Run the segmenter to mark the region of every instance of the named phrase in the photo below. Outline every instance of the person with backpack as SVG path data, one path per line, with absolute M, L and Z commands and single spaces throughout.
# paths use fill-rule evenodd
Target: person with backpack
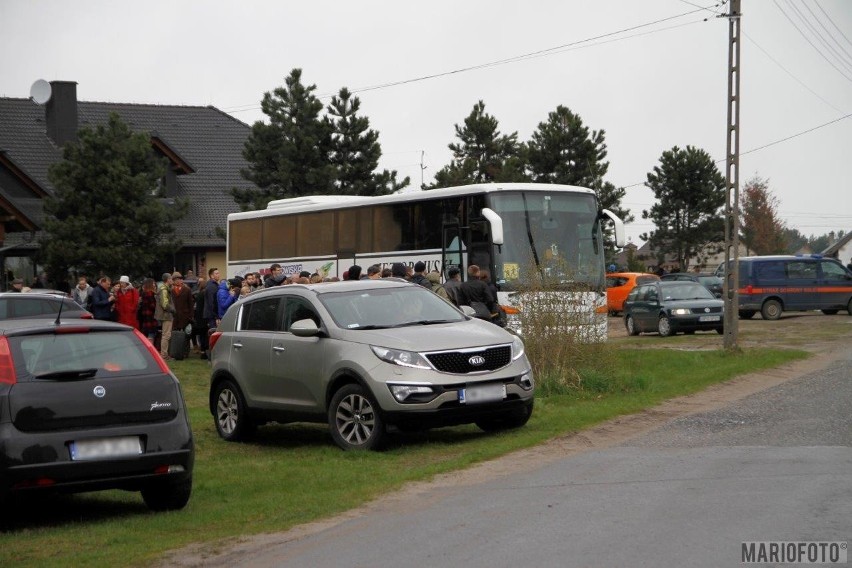
M 437 295 L 445 300 L 450 301 L 448 294 L 445 288 L 440 281 L 440 274 L 437 270 L 433 270 L 427 274 L 427 278 L 432 286 L 432 291 Z

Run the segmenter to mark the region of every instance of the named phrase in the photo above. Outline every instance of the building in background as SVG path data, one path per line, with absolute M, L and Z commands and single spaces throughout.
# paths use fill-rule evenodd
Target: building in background
M 239 170 L 249 167 L 242 154 L 245 142 L 250 134 L 250 127 L 214 107 L 133 104 L 77 101 L 77 82 L 53 81 L 47 91 L 49 98 L 41 105 L 30 98 L 0 98 L 0 263 L 3 267 L 5 278 L 0 279 L 0 284 L 5 290 L 12 275 L 30 281 L 40 270 L 33 262 L 43 221 L 43 200 L 54 191 L 48 179 L 48 167 L 62 159 L 62 145 L 76 139 L 78 129 L 107 123 L 109 115 L 114 112 L 135 131 L 149 133 L 152 149 L 169 161 L 162 183 L 166 200 L 185 199 L 189 202 L 189 213 L 175 224 L 176 235 L 184 245 L 172 258 L 162 258 L 162 271 L 193 269 L 196 274 L 204 274 L 209 266 L 225 266 L 225 231 L 227 215 L 240 210 L 230 194 L 231 188 L 254 187 L 242 177 Z

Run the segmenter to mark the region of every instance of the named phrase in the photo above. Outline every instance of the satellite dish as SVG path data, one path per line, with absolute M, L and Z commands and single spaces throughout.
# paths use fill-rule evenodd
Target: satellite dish
M 41 79 L 35 81 L 31 87 L 30 94 L 31 99 L 37 104 L 42 105 L 50 100 L 52 92 L 52 88 L 49 82 Z

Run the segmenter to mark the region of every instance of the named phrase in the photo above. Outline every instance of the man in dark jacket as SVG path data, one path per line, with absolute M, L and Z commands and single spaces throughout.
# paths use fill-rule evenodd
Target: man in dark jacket
M 421 261 L 417 261 L 414 266 L 414 274 L 412 275 L 411 282 L 422 286 L 426 288 L 431 290 L 432 288 L 431 284 L 428 279 L 425 273 L 426 269 L 425 263 Z
M 102 276 L 98 281 L 98 285 L 91 291 L 92 297 L 91 306 L 94 319 L 113 321 L 113 312 L 115 297 L 110 291 L 111 285 L 111 279 L 106 276 Z
M 204 310 L 203 314 L 209 329 L 214 329 L 218 327 L 219 320 L 218 313 L 218 305 L 217 296 L 220 277 L 219 269 L 215 268 L 208 269 L 209 280 L 205 288 L 205 293 Z
M 461 294 L 459 299 L 460 305 L 467 305 L 473 308 L 476 312 L 476 317 L 488 321 L 492 321 L 492 315 L 497 315 L 497 304 L 496 299 L 485 282 L 480 279 L 480 268 L 476 265 L 470 265 L 468 269 L 468 280 L 462 283 L 460 287 Z

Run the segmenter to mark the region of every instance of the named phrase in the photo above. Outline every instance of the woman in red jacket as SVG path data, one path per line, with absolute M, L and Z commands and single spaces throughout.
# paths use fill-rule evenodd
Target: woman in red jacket
M 139 303 L 139 293 L 131 284 L 128 276 L 120 276 L 119 283 L 119 289 L 115 296 L 115 310 L 118 322 L 139 329 L 139 322 L 137 316 L 137 310 Z

